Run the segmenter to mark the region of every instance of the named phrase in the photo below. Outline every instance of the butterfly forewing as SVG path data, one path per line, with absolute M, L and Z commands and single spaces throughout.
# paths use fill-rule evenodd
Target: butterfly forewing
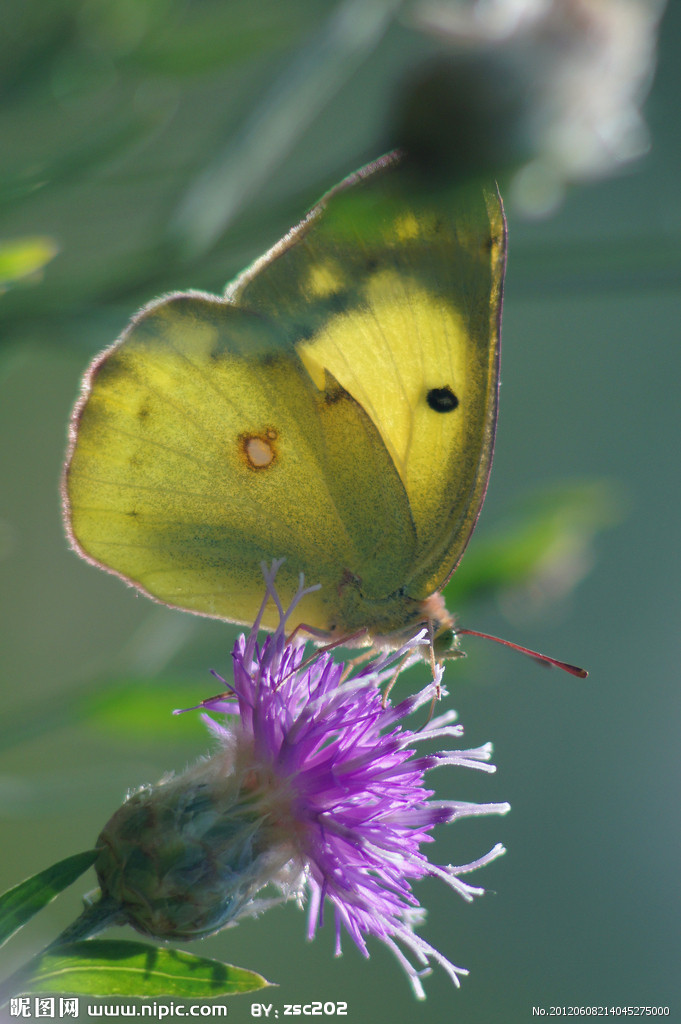
M 365 176 L 354 176 L 327 196 L 297 228 L 231 286 L 230 295 L 241 306 L 267 312 L 279 311 L 283 328 L 319 388 L 327 371 L 361 404 L 380 433 L 405 489 L 418 537 L 403 588 L 410 597 L 423 598 L 442 587 L 461 557 L 482 505 L 492 457 L 497 408 L 501 304 L 505 251 L 505 230 L 502 206 L 496 190 L 476 187 L 420 194 L 409 171 L 387 159 Z

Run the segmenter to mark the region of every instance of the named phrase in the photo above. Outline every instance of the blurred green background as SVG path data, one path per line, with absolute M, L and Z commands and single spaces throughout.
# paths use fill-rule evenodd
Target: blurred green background
M 471 906 L 428 881 L 417 892 L 429 912 L 425 937 L 471 974 L 459 992 L 437 971 L 427 982 L 428 1002 L 416 1003 L 391 956 L 375 942 L 368 962 L 346 940 L 343 959 L 335 961 L 330 922 L 312 946 L 305 941 L 305 917 L 291 905 L 188 949 L 258 970 L 279 985 L 257 999 L 277 1004 L 346 999 L 355 1022 L 522 1021 L 532 1019 L 532 1005 L 670 1005 L 670 1020 L 680 1020 L 679 800 L 681 715 L 679 601 L 679 383 L 681 375 L 680 6 L 672 3 L 661 25 L 658 70 L 646 111 L 653 142 L 651 154 L 615 178 L 573 189 L 552 219 L 527 222 L 511 209 L 498 447 L 486 506 L 449 603 L 469 624 L 589 667 L 587 682 L 544 670 L 518 655 L 470 637 L 467 662 L 448 666 L 446 681 L 471 746 L 493 739 L 499 772 L 493 777 L 440 773 L 441 797 L 512 802 L 508 818 L 465 821 L 439 834 L 432 859 L 462 864 L 502 840 L 509 853 L 473 880 L 492 891 Z M 340 8 L 314 0 L 134 0 L 34 3 L 4 5 L 0 18 L 0 243 L 0 270 L 7 283 L 0 300 L 0 568 L 2 889 L 72 853 L 88 848 L 128 789 L 184 767 L 208 746 L 199 719 L 169 713 L 215 691 L 208 670 L 228 671 L 233 628 L 158 607 L 70 554 L 61 527 L 58 487 L 68 416 L 88 360 L 117 336 L 139 305 L 172 288 L 217 290 L 283 233 L 333 183 L 382 151 L 395 84 L 430 53 L 428 40 L 395 15 L 398 3 L 346 3 Z M 556 523 L 532 493 L 562 487 L 555 540 L 547 543 L 548 569 L 498 587 L 494 566 L 521 546 L 501 540 L 514 506 L 530 501 L 521 523 Z M 69 922 L 79 910 L 83 883 L 30 923 L 5 951 L 8 971 Z M 230 1020 L 250 1020 L 250 997 L 230 1003 Z

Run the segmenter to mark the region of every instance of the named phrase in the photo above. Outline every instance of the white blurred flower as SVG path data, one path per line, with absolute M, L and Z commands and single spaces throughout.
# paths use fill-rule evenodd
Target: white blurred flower
M 460 53 L 482 56 L 493 70 L 496 62 L 510 76 L 518 93 L 525 97 L 522 122 L 516 130 L 523 136 L 529 157 L 515 174 L 513 197 L 527 212 L 545 212 L 559 203 L 566 182 L 605 175 L 647 151 L 649 139 L 641 109 L 654 71 L 657 28 L 665 0 L 448 0 L 421 0 L 412 7 L 412 18 L 421 29 Z

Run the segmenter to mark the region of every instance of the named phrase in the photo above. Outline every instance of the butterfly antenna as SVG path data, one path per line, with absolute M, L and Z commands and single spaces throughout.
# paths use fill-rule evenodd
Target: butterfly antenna
M 516 650 L 532 658 L 537 661 L 556 667 L 574 676 L 581 678 L 585 678 L 589 675 L 586 670 L 565 662 L 552 658 L 548 656 L 507 640 L 485 633 L 469 629 L 462 629 L 456 628 L 456 635 L 469 635 L 479 637 L 493 641 Z

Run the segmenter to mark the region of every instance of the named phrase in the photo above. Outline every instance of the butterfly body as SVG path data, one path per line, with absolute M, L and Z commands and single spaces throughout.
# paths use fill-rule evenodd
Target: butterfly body
M 423 621 L 445 626 L 451 621 L 437 595 L 462 555 L 483 501 L 491 462 L 497 406 L 500 310 L 505 252 L 504 216 L 497 193 L 474 188 L 453 196 L 416 191 L 402 160 L 393 154 L 346 180 L 219 297 L 193 291 L 164 297 L 141 310 L 116 344 L 93 362 L 74 413 L 64 486 L 66 517 L 72 542 L 80 553 L 159 600 L 193 612 L 246 623 L 254 620 L 262 595 L 261 563 L 284 558 L 276 583 L 284 603 L 295 594 L 300 574 L 322 586 L 298 605 L 290 626 L 305 624 L 332 640 L 364 632 L 367 641 L 396 641 Z M 275 626 L 279 617 L 275 608 L 265 612 L 264 625 Z

